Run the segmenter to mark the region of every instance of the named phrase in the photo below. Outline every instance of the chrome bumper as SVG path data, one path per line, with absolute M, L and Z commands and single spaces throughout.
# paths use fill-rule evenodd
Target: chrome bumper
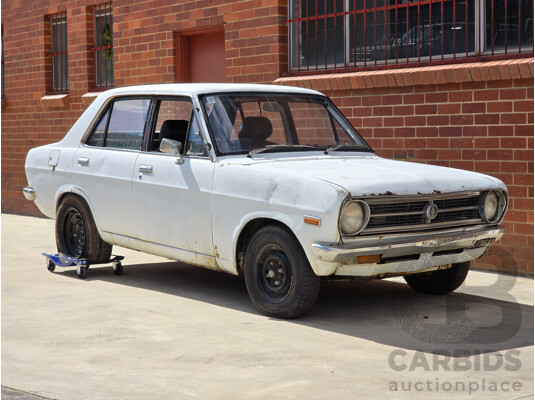
M 34 201 L 36 197 L 35 189 L 31 187 L 24 187 L 22 190 L 24 195 L 27 200 Z
M 358 256 L 379 254 L 383 257 L 400 257 L 406 255 L 438 252 L 451 250 L 484 247 L 488 247 L 492 241 L 487 239 L 499 240 L 503 235 L 506 229 L 501 226 L 491 227 L 464 228 L 461 232 L 460 229 L 438 232 L 370 237 L 364 237 L 357 242 L 339 244 L 317 243 L 312 244 L 312 251 L 315 257 L 323 261 L 341 263 L 355 263 Z

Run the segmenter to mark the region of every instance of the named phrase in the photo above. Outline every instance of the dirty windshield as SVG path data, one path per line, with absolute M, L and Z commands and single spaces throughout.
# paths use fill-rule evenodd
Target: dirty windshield
M 240 153 L 249 155 L 267 151 L 273 152 L 294 151 L 372 151 L 351 125 L 325 97 L 310 95 L 266 93 L 257 94 L 243 93 L 208 95 L 202 97 L 203 107 L 218 151 L 222 154 Z

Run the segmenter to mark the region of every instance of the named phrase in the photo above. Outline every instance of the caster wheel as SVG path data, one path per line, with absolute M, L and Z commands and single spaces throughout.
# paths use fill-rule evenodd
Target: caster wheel
M 46 260 L 46 264 L 48 271 L 52 272 L 56 271 L 55 270 L 56 265 L 48 258 Z
M 114 274 L 117 275 L 122 275 L 123 273 L 123 267 L 121 262 L 114 262 L 113 265 Z
M 82 266 L 81 268 L 80 266 L 78 273 L 78 277 L 81 279 L 85 279 L 87 275 L 87 271 L 88 267 L 86 267 Z

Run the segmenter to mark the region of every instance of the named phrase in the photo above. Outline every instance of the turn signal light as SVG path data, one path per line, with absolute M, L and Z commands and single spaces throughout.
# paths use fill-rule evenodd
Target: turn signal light
M 380 255 L 366 255 L 364 256 L 358 256 L 357 258 L 357 262 L 360 264 L 364 264 L 379 263 L 380 261 Z

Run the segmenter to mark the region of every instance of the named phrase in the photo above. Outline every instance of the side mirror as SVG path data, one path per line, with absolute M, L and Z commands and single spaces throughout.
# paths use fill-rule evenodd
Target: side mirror
M 182 148 L 182 143 L 178 141 L 166 138 L 165 138 L 161 140 L 159 148 L 160 152 L 169 154 L 173 154 L 177 156 L 178 156 L 178 160 L 175 162 L 180 165 L 184 163 L 184 161 L 181 154 L 180 155 Z

